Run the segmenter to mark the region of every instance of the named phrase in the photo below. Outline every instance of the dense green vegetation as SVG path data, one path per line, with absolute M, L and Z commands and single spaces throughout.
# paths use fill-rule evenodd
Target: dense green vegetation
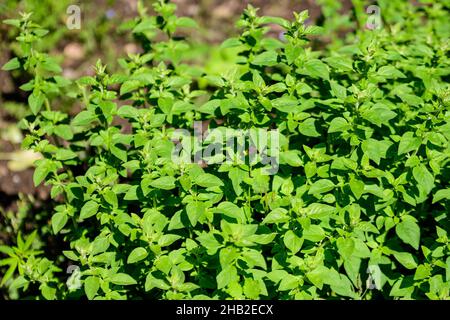
M 63 77 L 58 62 L 44 50 L 48 31 L 34 22 L 31 13 L 3 21 L 18 32 L 15 56 L 2 69 L 32 77 L 20 87 L 28 93 L 29 111 L 19 125 L 27 135 L 21 146 L 43 156 L 36 163 L 33 183 L 51 185 L 52 210 L 50 217 L 37 221 L 34 233 L 18 236 L 14 245 L 0 245 L 1 283 L 14 298 L 64 299 L 450 299 L 450 130 L 448 25 L 448 2 L 408 4 L 403 1 L 378 1 L 383 24 L 376 28 L 367 28 L 368 15 L 363 1 L 353 1 L 352 15 L 337 15 L 336 1 L 322 1 L 325 19 L 319 27 L 307 23 L 308 11 L 294 13 L 292 20 L 258 15 L 251 5 L 245 10 L 237 24 L 240 33 L 210 51 L 220 57 L 220 64 L 196 57 L 196 44 L 184 36 L 199 27 L 193 19 L 175 16 L 176 5 L 161 0 L 154 3 L 155 16 L 139 6 L 139 16 L 121 25 L 141 44 L 143 51 L 118 60 L 119 69 L 112 71 L 99 60 L 94 75 L 72 80 Z M 238 149 L 232 149 L 227 141 L 213 138 L 214 134 L 230 134 Z M 75 114 L 65 111 L 68 106 L 81 105 L 81 111 Z M 278 39 L 269 33 L 274 26 L 284 31 Z M 182 161 L 173 154 L 183 146 Z M 214 147 L 227 153 L 207 154 Z M 50 233 L 57 245 L 45 242 Z M 347 30 L 345 37 L 338 33 L 341 27 Z M 192 162 L 202 153 L 202 162 Z

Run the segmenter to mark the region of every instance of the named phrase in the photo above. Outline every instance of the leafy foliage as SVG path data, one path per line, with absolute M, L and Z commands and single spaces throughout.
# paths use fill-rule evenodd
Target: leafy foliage
M 60 235 L 65 247 L 62 259 L 51 261 L 30 248 L 36 233 L 23 240 L 19 238 L 17 247 L 0 246 L 0 251 L 8 256 L 0 265 L 9 266 L 2 283 L 24 291 L 37 283 L 44 298 L 132 299 L 137 298 L 177 299 L 316 299 L 349 298 L 449 299 L 450 282 L 449 223 L 450 133 L 448 40 L 445 33 L 446 15 L 442 5 L 408 7 L 411 12 L 380 30 L 359 30 L 322 51 L 313 51 L 307 42 L 320 28 L 305 25 L 308 12 L 295 13 L 295 20 L 258 16 L 255 8 L 248 6 L 238 23 L 242 35 L 224 41 L 221 49 L 236 52 L 234 66 L 222 74 L 207 73 L 203 66 L 183 59 L 192 44 L 178 35 L 179 28 L 197 28 L 193 19 L 175 17 L 175 5 L 161 0 L 154 5 L 157 16 L 148 16 L 144 7 L 139 8 L 140 16 L 124 25 L 141 42 L 145 52 L 120 60 L 123 73 L 109 74 L 103 64 L 97 62 L 95 75 L 71 82 L 60 76 L 60 67 L 48 54 L 37 51 L 35 45 L 45 33 L 28 15 L 8 23 L 20 27 L 21 55 L 4 65 L 4 70 L 24 69 L 34 77 L 21 87 L 28 92 L 31 115 L 20 123 L 29 133 L 22 146 L 43 154 L 44 158 L 36 163 L 34 182 L 51 184 L 55 208 L 51 223 L 53 232 Z M 176 144 L 171 140 L 177 128 L 193 132 L 195 120 L 211 128 L 278 128 L 280 133 L 279 170 L 275 175 L 264 174 L 262 165 L 247 163 L 176 163 L 171 156 Z M 75 116 L 53 110 L 52 101 L 63 94 L 83 102 L 83 110 Z M 81 286 L 67 286 L 60 267 L 69 263 L 78 265 Z M 285 29 L 283 41 L 266 36 L 272 23 Z M 387 1 L 380 1 L 389 13 Z M 389 1 L 394 6 L 405 2 Z

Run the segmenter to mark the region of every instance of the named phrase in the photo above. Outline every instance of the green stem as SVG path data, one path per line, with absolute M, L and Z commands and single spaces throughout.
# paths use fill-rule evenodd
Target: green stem
M 45 99 L 45 106 L 47 111 L 51 111 L 51 108 L 50 103 L 47 97 Z

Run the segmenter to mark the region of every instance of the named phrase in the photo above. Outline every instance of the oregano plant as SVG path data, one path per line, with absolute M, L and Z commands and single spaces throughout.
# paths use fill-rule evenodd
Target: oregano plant
M 445 5 L 413 6 L 400 1 L 379 1 L 382 8 L 401 4 L 408 8 L 388 13 L 382 28 L 372 30 L 359 26 L 343 38 L 318 48 L 310 42 L 344 21 L 330 20 L 322 27 L 308 24 L 308 11 L 294 13 L 292 20 L 261 15 L 250 5 L 238 20 L 239 35 L 225 40 L 219 48 L 233 57 L 233 64 L 223 73 L 210 72 L 201 61 L 187 54 L 196 44 L 183 36 L 199 28 L 194 19 L 175 16 L 176 5 L 160 0 L 153 5 L 155 15 L 149 15 L 145 7 L 139 4 L 137 17 L 123 24 L 143 50 L 119 60 L 121 71 L 112 74 L 100 60 L 95 66 L 95 75 L 72 80 L 63 77 L 58 62 L 47 53 L 38 51 L 38 42 L 45 41 L 46 31 L 33 22 L 31 13 L 3 22 L 18 28 L 19 55 L 4 65 L 2 69 L 25 72 L 32 78 L 20 87 L 28 93 L 29 114 L 19 125 L 27 134 L 22 147 L 43 155 L 36 163 L 33 183 L 50 185 L 53 211 L 48 223 L 60 244 L 56 259 L 48 259 L 45 243 L 37 243 L 38 232 L 17 239 L 17 246 L 1 246 L 2 284 L 24 296 L 33 291 L 35 299 L 377 299 L 450 299 L 450 128 L 448 35 L 443 32 L 446 24 Z M 57 107 L 63 96 L 82 109 L 75 115 Z M 272 37 L 269 32 L 274 25 L 283 30 L 281 38 Z M 362 20 L 360 1 L 354 1 L 357 19 Z M 68 266 L 76 266 L 75 272 L 66 273 Z

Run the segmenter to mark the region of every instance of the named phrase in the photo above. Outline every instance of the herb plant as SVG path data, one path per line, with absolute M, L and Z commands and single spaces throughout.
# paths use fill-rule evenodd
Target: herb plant
M 144 52 L 119 60 L 123 71 L 112 74 L 99 60 L 94 75 L 70 81 L 61 76 L 61 69 L 52 57 L 35 49 L 47 31 L 32 22 L 30 14 L 4 22 L 19 28 L 20 55 L 3 66 L 4 70 L 24 69 L 33 78 L 21 87 L 28 92 L 31 114 L 21 121 L 21 127 L 29 133 L 22 146 L 42 154 L 34 174 L 35 185 L 50 184 L 55 210 L 49 222 L 63 249 L 53 261 L 46 257 L 46 246 L 36 242 L 37 232 L 17 240 L 17 247 L 0 246 L 6 257 L 0 263 L 7 270 L 2 276 L 2 285 L 45 299 L 296 299 L 450 299 L 450 283 L 450 132 L 448 35 L 444 31 L 448 26 L 444 5 L 414 6 L 391 0 L 389 4 L 407 6 L 397 12 L 401 17 L 387 16 L 388 23 L 378 30 L 356 29 L 344 39 L 316 52 L 308 43 L 322 28 L 305 24 L 308 12 L 295 13 L 293 20 L 257 15 L 257 10 L 249 5 L 238 22 L 241 34 L 224 42 L 220 49 L 234 54 L 233 66 L 223 73 L 207 72 L 204 66 L 187 54 L 194 45 L 178 31 L 198 27 L 193 19 L 175 16 L 175 5 L 162 0 L 154 3 L 155 16 L 150 16 L 141 5 L 138 17 L 124 25 L 142 46 Z M 233 160 L 212 157 L 198 161 L 173 161 L 176 147 L 194 145 L 201 154 L 212 144 L 207 133 L 214 131 L 276 130 L 279 149 L 271 149 L 277 170 L 267 173 L 267 164 L 251 162 L 251 147 L 243 143 L 244 156 L 240 161 L 225 142 L 221 146 Z M 82 104 L 82 110 L 75 116 L 56 110 L 54 103 L 62 95 Z M 274 23 L 285 30 L 282 40 L 266 35 Z M 64 272 L 70 264 L 78 267 L 70 274 Z M 388 1 L 380 1 L 388 14 Z M 326 26 L 345 23 L 337 20 Z

